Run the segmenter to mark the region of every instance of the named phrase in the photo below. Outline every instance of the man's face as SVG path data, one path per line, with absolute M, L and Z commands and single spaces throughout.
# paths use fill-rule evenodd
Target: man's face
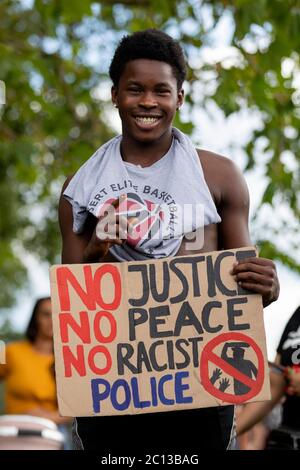
M 177 90 L 177 81 L 171 66 L 164 62 L 154 60 L 142 59 L 137 59 L 127 63 L 119 81 L 118 88 L 112 88 L 112 101 L 117 104 L 122 124 L 123 135 L 141 142 L 149 142 L 157 140 L 167 132 L 171 130 L 172 122 L 177 108 L 183 103 L 183 90 Z

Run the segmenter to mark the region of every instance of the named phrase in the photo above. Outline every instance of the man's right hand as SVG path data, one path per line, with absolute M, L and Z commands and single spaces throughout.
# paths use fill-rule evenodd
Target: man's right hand
M 90 241 L 84 250 L 83 262 L 100 262 L 107 254 L 110 247 L 115 244 L 122 245 L 127 238 L 127 234 L 132 231 L 136 218 L 128 218 L 117 214 L 117 209 L 121 203 L 125 201 L 127 195 L 125 194 L 116 199 L 110 206 L 106 207 L 104 215 L 99 218 Z

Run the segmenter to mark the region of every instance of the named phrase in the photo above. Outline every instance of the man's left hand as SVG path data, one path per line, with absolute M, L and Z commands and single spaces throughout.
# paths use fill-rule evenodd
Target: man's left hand
M 252 258 L 247 258 L 234 264 L 231 274 L 233 275 L 236 281 L 243 288 L 257 293 L 262 295 L 263 307 L 267 306 L 278 299 L 280 288 L 275 264 L 271 260 L 263 258 L 254 257 Z

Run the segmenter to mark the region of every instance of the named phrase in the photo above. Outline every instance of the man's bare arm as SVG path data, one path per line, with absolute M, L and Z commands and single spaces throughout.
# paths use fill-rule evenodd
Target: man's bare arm
M 235 164 L 229 159 L 208 152 L 200 155 L 206 180 L 216 203 L 218 211 L 222 219 L 221 223 L 218 226 L 218 249 L 224 249 L 237 248 L 251 245 L 248 226 L 249 206 L 249 195 L 246 183 L 242 174 Z M 248 258 L 237 263 L 234 267 L 232 273 L 235 277 L 236 281 L 240 283 L 243 288 L 262 294 L 263 299 L 263 305 L 266 306 L 277 299 L 279 294 L 279 284 L 277 276 L 275 264 L 270 260 L 263 258 Z
M 87 246 L 89 242 L 91 235 L 87 230 L 82 234 L 78 235 L 73 232 L 73 218 L 72 207 L 70 203 L 63 197 L 63 193 L 70 181 L 71 177 L 68 177 L 66 181 L 63 186 L 60 198 L 59 205 L 59 223 L 61 232 L 62 240 L 62 263 L 73 264 L 78 263 L 82 263 L 84 259 L 84 253 Z
M 260 402 L 247 403 L 237 417 L 237 425 L 236 430 L 238 435 L 242 434 L 252 428 L 256 424 L 266 417 L 271 411 L 277 403 L 279 403 L 281 399 L 284 395 L 285 385 L 285 381 L 283 376 L 270 371 L 271 395 L 271 400 Z
M 251 245 L 248 225 L 249 213 L 249 194 L 247 186 L 243 176 L 235 164 L 230 160 L 222 158 L 222 164 L 220 167 L 221 177 L 219 176 L 221 187 L 221 191 L 218 209 L 219 214 L 222 220 L 218 227 L 218 249 L 224 249 L 237 248 Z

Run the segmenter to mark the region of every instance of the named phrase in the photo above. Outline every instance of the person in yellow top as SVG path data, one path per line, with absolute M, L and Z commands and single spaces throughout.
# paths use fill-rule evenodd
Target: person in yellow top
M 49 296 L 37 300 L 32 313 L 25 335 L 25 340 L 11 343 L 6 346 L 5 364 L 0 364 L 0 380 L 5 380 L 4 390 L 5 414 L 26 414 L 50 419 L 57 424 L 62 424 L 68 421 L 68 418 L 63 418 L 58 414 L 54 369 L 53 338 L 51 302 Z

